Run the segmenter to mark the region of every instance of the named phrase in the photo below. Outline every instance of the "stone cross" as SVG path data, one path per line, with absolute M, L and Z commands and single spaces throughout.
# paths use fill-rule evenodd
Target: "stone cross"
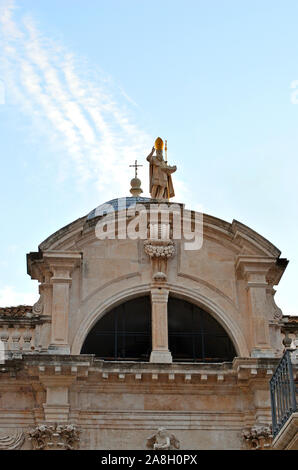
M 144 165 L 139 165 L 137 164 L 137 160 L 135 160 L 135 164 L 133 165 L 129 165 L 129 167 L 134 167 L 135 169 L 135 178 L 137 178 L 137 173 L 138 167 L 142 167 Z

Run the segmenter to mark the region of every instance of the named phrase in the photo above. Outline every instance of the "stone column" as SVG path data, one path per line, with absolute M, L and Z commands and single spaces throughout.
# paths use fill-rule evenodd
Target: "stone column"
M 238 259 L 236 266 L 237 271 L 246 281 L 246 286 L 249 312 L 251 321 L 251 357 L 270 357 L 274 356 L 274 351 L 270 343 L 268 305 L 267 293 L 268 285 L 266 278 L 267 274 L 274 264 L 276 259 L 262 257 L 244 256 Z
M 172 356 L 169 350 L 168 341 L 168 303 L 169 291 L 166 286 L 167 277 L 168 259 L 175 254 L 175 249 L 173 241 L 169 239 L 160 239 L 157 238 L 145 240 L 144 245 L 145 252 L 150 257 L 152 274 L 151 301 L 151 313 L 152 349 L 150 357 L 150 362 L 168 363 L 172 362 Z
M 169 293 L 168 289 L 160 287 L 154 287 L 151 289 L 152 317 L 152 351 L 150 357 L 150 362 L 159 363 L 172 363 L 172 356 L 168 348 L 168 297 Z
M 79 262 L 81 258 L 81 254 L 77 253 L 55 252 L 55 253 L 48 252 L 43 254 L 46 261 L 52 274 L 50 281 L 52 288 L 52 301 L 51 324 L 51 343 L 49 347 L 54 353 L 69 354 L 70 350 L 68 334 L 69 298 L 69 294 L 70 286 L 72 281 L 71 274 L 74 268 Z
M 150 257 L 152 273 L 151 299 L 152 345 L 152 351 L 150 357 L 150 362 L 159 363 L 172 363 L 172 356 L 168 348 L 168 301 L 169 291 L 166 284 L 167 276 L 168 261 L 175 253 L 175 249 L 174 242 L 170 239 L 163 239 L 156 238 L 143 241 L 146 254 Z M 160 232 L 157 226 L 157 235 Z

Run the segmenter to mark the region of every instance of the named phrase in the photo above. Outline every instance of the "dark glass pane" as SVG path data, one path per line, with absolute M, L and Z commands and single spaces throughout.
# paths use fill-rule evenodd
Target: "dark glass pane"
M 193 345 L 192 343 L 187 336 L 171 335 L 173 334 L 169 335 L 169 348 L 172 354 L 176 359 L 177 360 L 189 360 L 193 355 Z
M 181 321 L 183 318 L 183 332 L 192 332 L 193 328 L 193 305 L 184 301 L 180 299 L 175 299 L 170 297 L 168 301 L 168 320 L 169 330 L 171 330 L 171 333 L 181 333 Z
M 106 314 L 99 320 L 101 322 L 101 326 L 103 330 L 108 330 L 113 331 L 114 329 L 114 315 L 110 314 L 113 312 L 110 312 Z
M 88 336 L 85 342 L 81 351 L 82 354 L 95 354 L 99 357 L 105 357 L 106 359 L 113 360 L 115 357 L 114 336 L 115 338 L 114 332 L 109 334 L 105 332 L 101 335 L 96 335 L 91 332 Z
M 140 297 L 142 298 L 137 298 L 131 301 L 126 302 L 122 307 L 122 314 L 123 320 L 122 324 L 124 329 L 128 331 L 139 331 L 146 330 L 150 327 L 151 315 L 151 309 L 150 298 L 144 297 Z M 144 299 L 148 299 L 145 302 Z
M 207 312 L 197 307 L 195 307 L 199 313 L 199 314 L 201 321 L 200 320 L 202 330 L 207 333 L 211 331 L 212 331 L 213 334 L 219 334 L 224 333 L 225 335 L 225 331 L 221 325 Z
M 231 361 L 234 356 L 231 349 L 230 345 L 230 341 L 227 336 L 219 335 L 208 334 L 204 336 L 205 342 L 205 359 L 213 361 L 218 360 L 222 360 Z
M 81 354 L 95 354 L 97 357 L 108 360 L 148 360 L 151 352 L 151 307 L 150 298 L 146 296 L 128 301 L 104 315 L 95 325 L 88 335 L 81 350 Z
M 170 297 L 168 307 L 169 346 L 174 361 L 214 362 L 232 361 L 236 354 L 234 347 L 228 335 L 224 329 L 209 313 L 198 307 L 183 300 Z

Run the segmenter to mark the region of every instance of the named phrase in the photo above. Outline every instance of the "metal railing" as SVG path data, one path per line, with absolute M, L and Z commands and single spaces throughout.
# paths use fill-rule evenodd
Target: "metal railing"
M 272 429 L 273 437 L 275 437 L 287 421 L 293 412 L 297 411 L 296 391 L 292 365 L 290 351 L 286 350 L 277 367 L 270 381 L 271 406 L 272 412 Z

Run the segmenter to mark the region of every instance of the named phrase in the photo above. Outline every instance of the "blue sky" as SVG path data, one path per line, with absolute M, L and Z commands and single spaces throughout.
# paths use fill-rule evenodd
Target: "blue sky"
M 250 1 L 84 0 L 18 1 L 0 0 L 0 98 L 1 158 L 0 305 L 30 303 L 37 299 L 37 283 L 26 274 L 26 252 L 37 250 L 39 243 L 56 230 L 87 213 L 101 203 L 114 197 L 129 195 L 130 165 L 136 159 L 145 166 L 139 171 L 145 196 L 148 195 L 148 177 L 145 159 L 158 135 L 168 140 L 168 160 L 179 167 L 174 179 L 178 201 L 228 221 L 239 220 L 269 239 L 291 261 L 277 289 L 276 300 L 284 314 L 298 314 L 296 287 L 298 277 L 297 158 L 298 136 L 298 107 L 291 84 L 298 79 L 298 3 L 294 1 Z

